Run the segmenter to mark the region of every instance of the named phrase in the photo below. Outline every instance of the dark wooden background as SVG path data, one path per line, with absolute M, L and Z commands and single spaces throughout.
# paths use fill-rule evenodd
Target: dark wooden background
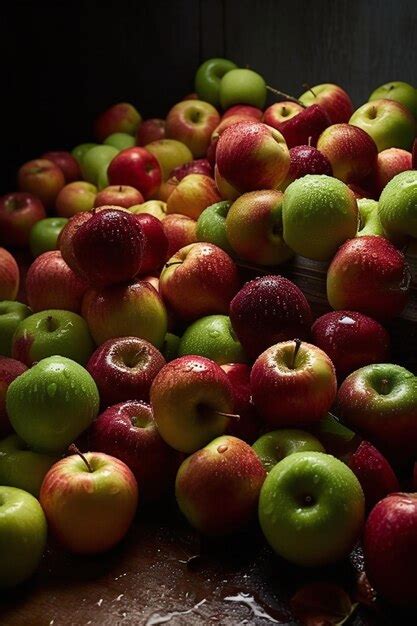
M 81 0 L 30 1 L 2 2 L 1 17 L 0 56 L 2 115 L 1 145 L 2 159 L 0 193 L 13 186 L 16 167 L 25 160 L 38 156 L 43 150 L 68 148 L 91 137 L 91 122 L 95 114 L 112 103 L 122 100 L 134 101 L 143 116 L 164 116 L 170 106 L 192 89 L 193 75 L 201 60 L 213 56 L 225 56 L 262 73 L 270 84 L 297 95 L 303 91 L 302 83 L 337 82 L 347 89 L 357 105 L 365 101 L 373 88 L 389 80 L 405 80 L 416 84 L 417 52 L 415 37 L 417 30 L 417 3 L 413 0 L 122 0 L 115 1 Z

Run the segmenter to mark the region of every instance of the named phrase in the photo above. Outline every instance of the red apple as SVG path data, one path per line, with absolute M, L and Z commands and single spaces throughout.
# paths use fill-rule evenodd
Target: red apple
M 166 119 L 166 137 L 179 140 L 189 147 L 195 158 L 197 158 L 205 156 L 210 140 L 212 132 L 220 122 L 220 117 L 216 109 L 210 103 L 192 99 L 194 100 L 182 101 L 177 104 L 170 110 Z
M 288 116 L 281 122 L 273 125 L 283 136 L 289 148 L 296 146 L 311 144 L 315 146 L 319 137 L 325 129 L 329 127 L 331 123 L 327 114 L 323 108 L 317 105 L 313 105 L 303 109 L 294 116 Z
M 167 259 L 171 258 L 176 252 L 182 248 L 198 241 L 196 232 L 197 222 L 189 217 L 181 214 L 172 214 L 166 216 L 161 223 L 168 241 Z
M 83 181 L 78 181 L 65 185 L 56 197 L 56 211 L 59 216 L 69 218 L 80 212 L 89 211 L 95 206 L 94 204 L 97 192 L 97 187 L 89 182 Z
M 302 111 L 303 111 L 303 107 L 295 102 L 289 101 L 284 101 L 282 102 L 278 102 L 273 104 L 264 111 L 262 118 L 262 122 L 272 127 L 276 128 L 285 121 L 292 118 Z
M 6 249 L 0 247 L 0 300 L 15 300 L 19 289 L 20 275 L 19 268 L 15 259 Z
M 331 164 L 333 171 L 333 175 L 346 183 L 354 183 L 359 182 L 366 178 L 376 167 L 378 153 L 376 144 L 370 136 L 362 129 L 349 124 L 335 124 L 326 129 L 320 136 L 317 143 L 317 148 L 327 157 Z
M 239 438 L 251 444 L 258 438 L 261 426 L 261 423 L 252 401 L 250 383 L 250 375 L 251 369 L 248 365 L 240 363 L 231 363 L 220 366 L 226 374 L 232 386 L 234 403 L 233 412 L 239 416 L 239 419 L 230 420 L 226 433 Z
M 145 213 L 134 214 L 141 228 L 144 239 L 142 261 L 140 271 L 142 275 L 154 272 L 160 269 L 163 265 L 168 257 L 168 239 L 164 231 L 162 222 L 152 215 Z
M 167 199 L 167 214 L 179 213 L 187 216 L 193 219 L 197 220 L 204 209 L 221 200 L 215 181 L 211 177 L 201 174 L 189 174 L 179 182 Z
M 70 152 L 64 151 L 50 151 L 42 155 L 41 159 L 46 159 L 53 162 L 57 166 L 61 169 L 64 175 L 66 183 L 70 183 L 74 181 L 80 180 L 81 176 L 81 172 L 79 164 L 77 160 L 73 156 Z
M 235 124 L 242 122 L 250 123 L 251 122 L 256 123 L 260 121 L 249 117 L 245 115 L 235 114 L 222 119 L 219 124 L 214 130 L 211 136 L 211 140 L 210 145 L 218 140 L 221 135 L 226 129 Z
M 0 355 L 0 436 L 1 438 L 5 436 L 13 430 L 8 418 L 6 407 L 6 398 L 7 390 L 11 382 L 27 370 L 26 365 L 17 360 Z
M 107 109 L 99 115 L 94 124 L 94 135 L 99 142 L 102 142 L 110 135 L 117 132 L 123 132 L 131 135 L 135 135 L 141 122 L 141 116 L 132 104 L 123 102 L 115 104 Z
M 109 164 L 107 172 L 110 185 L 127 185 L 138 189 L 146 200 L 155 194 L 162 181 L 162 174 L 160 166 L 155 156 L 141 147 L 133 147 L 120 151 Z
M 299 98 L 305 105 L 310 106 L 314 104 L 318 104 L 325 110 L 333 124 L 343 123 L 348 122 L 353 112 L 353 105 L 349 96 L 339 85 L 331 84 L 320 84 L 309 89 Z
M 157 118 L 152 118 L 142 122 L 138 128 L 136 136 L 136 144 L 139 146 L 144 146 L 153 141 L 157 141 L 165 138 L 165 120 Z
M 227 109 L 222 115 L 222 119 L 235 115 L 239 115 L 253 119 L 257 121 L 260 121 L 263 115 L 263 111 L 256 107 L 249 105 L 241 104 L 237 104 Z
M 286 178 L 280 186 L 281 189 L 285 190 L 288 185 L 295 180 L 309 174 L 322 174 L 332 176 L 332 167 L 327 157 L 318 150 L 312 146 L 306 145 L 292 147 L 289 152 L 290 156 L 290 166 Z
M 75 214 L 67 223 L 61 231 L 58 237 L 58 244 L 63 258 L 69 267 L 78 275 L 80 275 L 82 271 L 77 262 L 74 254 L 73 245 L 73 240 L 74 236 L 80 227 L 91 218 L 91 211 L 82 211 Z
M 21 166 L 18 172 L 18 185 L 20 190 L 35 195 L 43 204 L 47 208 L 53 207 L 58 194 L 65 184 L 65 178 L 61 169 L 51 161 L 44 159 L 37 159 L 28 162 Z
M 417 169 L 417 138 L 416 138 L 413 143 L 412 150 L 412 167 L 413 169 Z
M 412 169 L 412 154 L 405 150 L 397 148 L 390 148 L 380 152 L 377 157 L 377 161 L 374 169 L 365 183 L 368 187 L 372 189 L 375 197 L 379 197 L 386 184 L 399 173 Z
M 348 464 L 359 480 L 365 496 L 365 502 L 367 510 L 370 511 L 375 505 L 379 501 L 389 494 L 400 490 L 400 486 L 398 480 L 391 466 L 387 460 L 372 444 L 367 441 L 362 441 L 357 449 L 351 456 Z
M 14 246 L 23 247 L 28 245 L 30 232 L 33 225 L 38 221 L 46 217 L 45 211 L 41 201 L 36 197 L 28 193 L 18 192 L 13 192 L 0 197 L 0 243 L 10 246 Z
M 170 174 L 170 178 L 176 178 L 179 182 L 186 176 L 190 174 L 203 174 L 212 178 L 213 172 L 212 166 L 207 159 L 201 158 L 203 159 L 196 159 L 188 163 L 175 167 Z
M 144 202 L 144 199 L 140 191 L 139 191 L 133 187 L 125 185 L 114 185 L 106 187 L 100 191 L 98 193 L 95 198 L 94 207 L 100 207 L 106 205 L 112 205 L 127 208 Z

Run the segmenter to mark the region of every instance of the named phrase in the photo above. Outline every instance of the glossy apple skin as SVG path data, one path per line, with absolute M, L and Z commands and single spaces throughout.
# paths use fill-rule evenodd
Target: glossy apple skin
M 160 289 L 163 299 L 181 319 L 191 321 L 212 314 L 228 314 L 230 302 L 238 290 L 239 282 L 237 267 L 231 258 L 222 250 L 213 244 L 201 243 L 195 243 L 181 249 L 169 259 L 160 276 Z
M 272 427 L 308 425 L 317 422 L 329 411 L 336 396 L 337 388 L 337 381 L 334 367 L 328 356 L 317 347 L 307 343 L 301 343 L 294 364 L 292 363 L 295 347 L 295 341 L 285 341 L 270 347 L 258 357 L 252 368 L 251 375 L 251 386 L 254 405 L 262 418 Z
M 204 158 L 199 159 L 195 159 L 192 161 L 176 167 L 171 171 L 170 176 L 176 178 L 179 182 L 186 176 L 190 174 L 203 174 L 207 176 L 212 177 L 213 173 L 213 168 L 210 162 Z
M 86 368 L 94 379 L 98 387 L 102 406 L 107 406 L 129 400 L 141 400 L 148 401 L 151 384 L 156 375 L 165 364 L 165 360 L 159 351 L 150 343 L 137 337 L 123 337 L 108 340 L 98 347 L 89 359 Z
M 140 274 L 143 275 L 160 270 L 167 258 L 168 250 L 168 239 L 165 234 L 162 222 L 154 216 L 144 213 L 136 214 L 136 220 L 140 225 L 144 239 L 143 248 L 142 260 L 140 268 Z
M 138 501 L 138 489 L 135 477 L 125 463 L 111 456 L 96 451 L 84 454 L 93 471 L 88 470 L 84 460 L 77 455 L 68 456 L 54 465 L 46 475 L 40 491 L 40 501 L 48 522 L 48 527 L 51 532 L 66 549 L 78 554 L 95 554 L 109 550 L 124 537 L 135 515 Z
M 6 408 L 6 394 L 10 383 L 28 369 L 25 364 L 15 359 L 6 357 L 0 355 L 0 437 L 3 437 L 13 431 L 7 415 Z
M 64 174 L 60 168 L 51 161 L 44 159 L 36 159 L 26 163 L 19 168 L 18 175 L 18 185 L 20 190 L 36 196 L 47 209 L 53 207 L 58 194 L 65 184 L 65 179 Z
M 214 180 L 210 177 L 203 174 L 189 174 L 180 181 L 169 196 L 167 202 L 167 214 L 179 213 L 187 216 L 193 219 L 197 220 L 205 208 L 221 200 L 221 197 L 218 191 Z
M 241 363 L 230 363 L 220 366 L 226 374 L 232 386 L 234 405 L 233 410 L 235 414 L 239 415 L 239 420 L 230 420 L 229 424 L 225 432 L 229 435 L 237 437 L 250 444 L 252 444 L 258 436 L 261 428 L 261 421 L 252 402 L 250 383 L 250 375 L 251 369 L 248 365 Z
M 404 308 L 407 301 L 411 279 L 410 272 L 404 256 L 394 245 L 384 238 L 379 236 L 363 236 L 347 241 L 341 246 L 330 264 L 327 275 L 327 295 L 330 305 L 336 310 L 351 310 L 360 312 L 380 320 L 388 320 L 400 314 Z
M 31 315 L 32 311 L 24 304 L 20 302 L 9 300 L 0 300 L 0 353 L 2 356 L 11 357 L 12 341 L 13 335 L 17 327 L 22 320 Z
M 227 435 L 217 438 L 201 450 L 196 452 L 182 463 L 176 478 L 176 497 L 180 509 L 191 525 L 205 535 L 223 535 L 242 530 L 254 519 L 256 513 L 259 493 L 266 476 L 265 471 L 258 457 L 248 444 L 234 436 Z
M 124 462 L 131 470 L 136 478 L 141 499 L 148 501 L 154 501 L 166 495 L 169 490 L 173 489 L 177 470 L 181 462 L 182 456 L 167 445 L 160 435 L 156 426 L 150 405 L 144 402 L 135 400 L 130 400 L 109 407 L 95 420 L 90 428 L 89 435 L 90 444 L 93 449 L 113 456 Z
M 399 148 L 390 148 L 379 152 L 375 168 L 366 182 L 368 186 L 372 189 L 377 199 L 388 182 L 399 173 L 413 169 L 412 164 L 412 153 Z
M 295 180 L 309 174 L 319 174 L 332 176 L 332 167 L 327 157 L 314 147 L 306 145 L 301 145 L 290 148 L 290 155 L 290 166 L 286 177 L 279 189 L 285 190 L 288 185 Z
M 295 102 L 289 101 L 284 101 L 275 103 L 268 107 L 264 112 L 262 116 L 262 122 L 270 126 L 278 129 L 278 126 L 283 122 L 293 117 L 302 111 L 303 111 L 303 107 Z
M 35 258 L 45 252 L 59 249 L 58 248 L 58 240 L 60 232 L 68 222 L 68 218 L 57 217 L 56 216 L 39 220 L 31 229 L 29 240 L 29 247 L 33 257 Z
M 359 127 L 365 131 L 372 137 L 376 144 L 379 152 L 394 147 L 410 150 L 417 130 L 415 117 L 407 107 L 395 101 L 387 99 L 381 99 L 366 103 L 356 110 L 350 119 L 349 123 Z
M 327 353 L 334 365 L 338 376 L 340 380 L 359 368 L 372 363 L 389 362 L 390 346 L 390 338 L 388 333 L 380 323 L 367 316 L 357 312 L 344 310 L 326 313 L 315 321 L 311 330 L 313 343 Z
M 146 120 L 145 120 L 139 125 L 136 136 L 136 144 L 139 146 L 144 146 L 149 143 L 153 141 L 157 141 L 165 138 L 165 120 L 158 118 L 151 118 Z
M 222 116 L 222 120 L 234 115 L 239 115 L 247 117 L 255 120 L 260 121 L 263 115 L 263 111 L 260 109 L 251 105 L 238 104 L 230 107 L 225 111 Z
M 415 573 L 415 565 L 417 558 L 417 495 L 413 493 L 396 493 L 388 496 L 378 503 L 371 512 L 366 523 L 363 541 L 366 574 L 376 591 L 395 605 L 414 607 L 416 602 Z
M 208 102 L 214 106 L 219 106 L 220 102 L 220 86 L 221 78 L 229 71 L 237 67 L 235 63 L 227 59 L 217 57 L 205 60 L 199 67 L 195 75 L 194 84 L 196 95 L 203 101 Z
M 129 103 L 122 102 L 111 106 L 98 116 L 94 124 L 94 134 L 97 140 L 102 143 L 108 136 L 116 132 L 124 132 L 131 135 L 135 135 L 141 122 L 141 116 L 133 105 Z
M 162 346 L 167 329 L 167 312 L 159 294 L 149 282 L 139 281 L 132 284 L 109 287 L 101 290 L 90 289 L 86 293 L 83 300 L 82 309 L 83 316 L 86 320 L 95 343 L 99 345 L 110 339 L 127 336 L 135 336 L 147 340 L 158 348 Z
M 185 144 L 180 141 L 173 139 L 164 138 L 163 139 L 151 142 L 145 146 L 146 150 L 148 151 L 156 157 L 161 168 L 162 176 L 162 181 L 167 181 L 171 176 L 171 172 L 177 167 L 181 167 L 185 164 L 190 164 L 193 160 L 193 156 L 190 150 Z
M 165 218 L 166 214 L 166 203 L 160 200 L 150 200 L 140 204 L 129 207 L 129 211 L 135 214 L 139 214 L 143 213 L 152 215 L 161 221 Z
M 325 111 L 321 106 L 315 105 L 311 105 L 298 113 L 294 116 L 290 116 L 278 124 L 275 124 L 275 128 L 282 134 L 289 148 L 302 145 L 308 145 L 310 140 L 311 145 L 315 146 L 319 137 L 325 129 L 329 127 L 331 123 L 330 119 Z
M 163 229 L 168 241 L 167 259 L 169 259 L 174 255 L 182 248 L 194 243 L 198 242 L 197 233 L 197 222 L 191 218 L 181 214 L 172 214 L 166 216 L 162 223 Z
M 99 191 L 95 198 L 94 207 L 100 207 L 106 205 L 113 205 L 125 208 L 129 208 L 134 205 L 143 203 L 144 199 L 140 191 L 132 187 L 125 185 L 112 185 L 114 186 L 109 186 Z
M 277 463 L 288 456 L 297 452 L 311 451 L 322 452 L 326 451 L 318 439 L 308 432 L 300 429 L 278 429 L 261 435 L 253 445 L 252 448 L 259 457 L 267 473 L 269 473 Z
M 0 300 L 14 300 L 16 297 L 18 292 L 20 280 L 20 273 L 19 268 L 15 259 L 10 252 L 4 248 L 0 248 Z
M 107 172 L 109 183 L 111 185 L 124 185 L 131 186 L 139 190 L 146 200 L 152 197 L 156 192 L 162 181 L 162 172 L 156 157 L 142 147 L 134 147 L 120 151 L 109 164 Z
M 59 250 L 42 253 L 31 265 L 26 276 L 26 294 L 29 305 L 34 312 L 50 309 L 62 309 L 78 313 L 80 312 L 83 297 L 88 287 L 87 283 L 70 269 L 63 259 Z
M 362 181 L 365 178 L 375 169 L 378 151 L 375 143 L 371 137 L 362 129 L 348 124 L 336 124 L 327 128 L 320 136 L 317 143 L 317 147 L 328 159 L 331 164 L 334 176 L 346 183 L 354 183 Z
M 217 111 L 211 104 L 198 100 L 190 100 L 180 102 L 175 105 L 170 110 L 166 119 L 166 137 L 179 140 L 185 144 L 192 151 L 194 158 L 200 158 L 205 156 L 210 141 L 211 135 L 220 122 L 220 117 Z
M 212 133 L 210 145 L 208 149 L 213 149 L 213 147 L 217 142 L 222 133 L 228 128 L 233 125 L 237 123 L 244 122 L 248 123 L 251 122 L 255 123 L 260 121 L 249 117 L 245 115 L 235 114 L 222 119 L 219 124 Z
M 312 91 L 308 90 L 300 96 L 300 100 L 306 105 L 318 104 L 327 112 L 332 124 L 344 123 L 348 122 L 353 112 L 353 104 L 348 94 L 339 85 L 331 84 L 322 84 L 312 87 Z
M 62 170 L 67 184 L 74 181 L 80 180 L 81 176 L 81 172 L 80 167 L 78 162 L 70 152 L 64 151 L 50 151 L 43 154 L 41 158 L 51 161 L 56 165 Z
M 19 192 L 13 192 L 5 195 L 0 198 L 0 243 L 9 246 L 25 247 L 28 243 L 31 229 L 36 222 L 46 217 L 46 213 L 41 200 L 29 193 Z
M 69 218 L 81 211 L 89 211 L 94 207 L 94 203 L 97 192 L 97 187 L 91 183 L 84 181 L 76 181 L 66 185 L 60 191 L 56 199 L 56 208 L 57 214 L 61 217 L 65 217 Z
M 241 193 L 254 190 L 276 188 L 284 179 L 288 172 L 290 161 L 289 152 L 284 139 L 280 132 L 264 124 L 249 121 L 235 124 L 224 131 L 218 141 L 216 151 L 216 165 L 219 174 L 230 185 Z
M 230 307 L 230 316 L 233 327 L 245 351 L 252 359 L 256 359 L 265 349 L 276 343 L 294 338 L 307 339 L 309 335 L 312 318 L 311 309 L 304 295 L 296 285 L 284 277 L 271 275 L 255 279 L 245 284 L 232 301 Z

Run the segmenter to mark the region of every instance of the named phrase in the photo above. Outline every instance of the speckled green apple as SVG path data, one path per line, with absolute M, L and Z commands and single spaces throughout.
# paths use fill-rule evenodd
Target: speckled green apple
M 59 249 L 58 248 L 58 238 L 61 231 L 68 221 L 65 217 L 50 217 L 39 221 L 32 227 L 29 238 L 29 244 L 33 256 L 36 257 L 45 252 Z
M 247 359 L 242 347 L 233 330 L 229 317 L 225 315 L 210 315 L 196 321 L 187 328 L 182 337 L 179 347 L 179 356 L 192 355 L 199 355 L 211 359 L 220 365 L 231 363 L 245 363 Z
M 378 202 L 374 200 L 366 198 L 357 200 L 359 215 L 359 228 L 356 236 L 376 235 L 385 236 L 385 232 L 380 221 L 378 209 Z
M 263 110 L 265 104 L 267 93 L 265 81 L 261 75 L 250 69 L 245 69 L 237 68 L 231 70 L 224 75 L 220 81 L 219 96 L 221 107 L 225 109 L 237 104 L 244 104 L 251 105 Z
M 313 435 L 306 431 L 299 429 L 281 429 L 273 431 L 264 434 L 256 440 L 252 447 L 260 459 L 267 473 L 269 473 L 276 464 L 286 457 L 297 452 L 313 451 L 320 452 L 326 452 L 318 439 Z
M 0 484 L 25 490 L 38 498 L 41 485 L 46 474 L 54 463 L 58 460 L 57 456 L 32 451 L 24 441 L 15 433 L 0 441 Z
M 195 76 L 195 89 L 200 99 L 209 103 L 215 106 L 218 106 L 220 102 L 219 93 L 221 80 L 224 75 L 231 70 L 237 68 L 236 64 L 228 59 L 220 58 L 212 58 L 203 62 L 198 69 Z
M 202 212 L 197 221 L 197 235 L 198 241 L 213 243 L 229 254 L 233 254 L 233 250 L 227 237 L 226 230 L 226 220 L 229 209 L 232 203 L 227 200 L 223 200 L 208 207 Z
M 11 356 L 13 335 L 19 323 L 32 313 L 29 307 L 22 303 L 15 301 L 2 300 L 4 301 L 0 301 L 0 355 L 7 356 Z
M 417 171 L 411 170 L 396 175 L 385 187 L 380 197 L 378 212 L 381 223 L 387 234 L 396 237 L 410 236 L 416 238 L 417 236 Z

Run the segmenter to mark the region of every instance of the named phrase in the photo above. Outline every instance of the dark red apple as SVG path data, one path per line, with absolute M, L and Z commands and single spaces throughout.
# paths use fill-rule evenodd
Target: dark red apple
M 53 207 L 58 194 L 65 185 L 65 179 L 63 171 L 51 161 L 46 159 L 36 159 L 23 164 L 18 171 L 18 182 L 19 190 L 32 194 L 39 198 L 43 205 L 48 208 Z
M 147 213 L 135 214 L 136 219 L 140 224 L 144 239 L 142 262 L 140 270 L 141 275 L 151 273 L 160 269 L 168 258 L 168 239 L 164 231 L 163 224 L 159 219 Z
M 13 430 L 6 412 L 6 398 L 7 390 L 11 382 L 27 370 L 26 365 L 17 360 L 0 355 L 0 437 L 3 437 Z
M 291 182 L 308 174 L 322 174 L 332 176 L 332 168 L 330 163 L 326 156 L 312 146 L 306 145 L 301 145 L 290 148 L 290 166 L 286 178 L 279 188 L 285 189 Z
M 318 105 L 313 105 L 304 109 L 294 116 L 274 126 L 284 137 L 289 148 L 297 146 L 306 145 L 310 144 L 315 146 L 319 137 L 324 130 L 331 125 L 330 118 L 322 107 Z
M 0 244 L 22 247 L 28 245 L 30 232 L 33 225 L 38 221 L 46 217 L 46 213 L 41 200 L 32 194 L 21 192 L 13 192 L 0 197 Z
M 139 146 L 144 146 L 154 141 L 157 141 L 165 138 L 165 120 L 157 118 L 152 118 L 142 122 L 139 127 L 137 132 L 136 139 L 136 144 Z
M 128 208 L 137 204 L 143 204 L 144 199 L 140 191 L 133 187 L 126 185 L 111 185 L 101 190 L 96 196 L 94 202 L 94 207 L 100 207 L 106 205 L 110 205 Z
M 42 159 L 46 159 L 51 161 L 61 169 L 64 175 L 66 184 L 81 179 L 81 170 L 78 162 L 69 151 L 50 151 L 42 155 Z
M 207 159 L 196 159 L 188 163 L 178 166 L 172 170 L 170 174 L 170 178 L 175 177 L 179 181 L 189 174 L 203 174 L 212 177 L 213 175 L 213 167 Z
M 231 419 L 227 428 L 226 434 L 232 435 L 250 444 L 251 444 L 258 438 L 261 427 L 261 422 L 257 414 L 251 398 L 250 375 L 251 369 L 248 365 L 240 363 L 231 363 L 220 366 L 226 374 L 232 386 L 234 403 L 234 407 L 233 411 L 240 419 Z
M 110 163 L 107 172 L 110 185 L 126 185 L 131 186 L 137 189 L 141 192 L 145 199 L 148 199 L 154 195 L 158 189 L 162 181 L 162 174 L 160 166 L 155 156 L 142 147 L 134 147 L 123 150 L 116 155 Z

